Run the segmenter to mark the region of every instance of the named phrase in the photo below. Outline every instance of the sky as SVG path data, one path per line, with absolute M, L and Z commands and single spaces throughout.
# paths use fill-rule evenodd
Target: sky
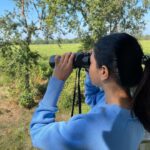
M 13 10 L 13 9 L 15 6 L 13 0 L 0 0 L 0 16 L 4 15 L 5 11 L 5 10 L 9 10 L 9 11 Z M 148 14 L 146 14 L 145 19 L 146 24 L 145 29 L 143 32 L 144 36 L 146 34 L 150 34 L 150 10 Z M 75 36 L 73 34 L 70 34 L 66 35 L 66 38 L 72 38 Z

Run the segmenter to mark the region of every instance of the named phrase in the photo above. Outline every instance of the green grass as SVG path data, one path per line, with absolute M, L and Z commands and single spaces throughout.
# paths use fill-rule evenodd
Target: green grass
M 150 54 L 150 40 L 143 40 L 139 41 L 142 47 L 145 54 Z
M 58 54 L 60 55 L 67 52 L 76 52 L 80 49 L 81 45 L 82 44 L 63 44 L 59 46 L 60 45 L 55 44 L 52 44 L 48 45 L 31 45 L 31 49 L 34 51 L 40 52 L 38 53 L 45 58 L 46 58 L 52 55 L 58 55 Z
M 47 59 L 48 58 L 50 57 L 48 56 L 55 55 L 60 55 L 67 52 L 76 52 L 81 48 L 81 44 L 64 44 L 60 45 L 60 46 L 56 44 L 44 45 L 40 44 L 42 45 L 31 45 L 31 50 L 36 51 L 43 57 Z M 140 41 L 139 41 L 143 49 L 144 53 L 149 54 L 150 54 L 150 40 L 142 40 Z

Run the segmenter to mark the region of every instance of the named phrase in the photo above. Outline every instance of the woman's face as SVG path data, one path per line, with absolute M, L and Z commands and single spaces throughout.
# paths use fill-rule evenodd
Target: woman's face
M 108 81 L 109 76 L 109 72 L 107 67 L 104 65 L 100 66 L 102 67 L 97 67 L 97 65 L 96 60 L 94 55 L 94 51 L 93 50 L 90 58 L 90 62 L 89 73 L 92 83 L 97 86 L 102 87 L 103 87 L 103 84 L 107 82 L 105 81 Z
M 99 76 L 98 72 L 99 68 L 98 70 L 96 62 L 94 55 L 94 53 L 92 50 L 92 53 L 90 57 L 90 62 L 89 73 L 92 83 L 97 86 L 99 85 Z

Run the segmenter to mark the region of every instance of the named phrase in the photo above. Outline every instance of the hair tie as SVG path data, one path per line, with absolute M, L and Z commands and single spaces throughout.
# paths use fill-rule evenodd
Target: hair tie
M 150 63 L 150 55 L 143 55 L 142 60 L 142 64 L 147 65 L 145 64 Z

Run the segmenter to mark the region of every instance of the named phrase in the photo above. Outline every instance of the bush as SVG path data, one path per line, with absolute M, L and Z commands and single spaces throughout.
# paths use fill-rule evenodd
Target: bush
M 52 74 L 53 70 L 52 69 L 49 65 L 49 64 L 42 61 L 41 63 L 40 61 L 39 67 L 41 78 L 44 80 L 48 79 Z
M 36 87 L 35 96 L 40 96 L 41 98 L 44 94 L 47 88 L 47 83 L 45 84 L 38 84 L 40 83 L 36 84 L 35 89 Z
M 29 93 L 26 91 L 24 91 L 20 96 L 19 100 L 19 104 L 24 107 L 26 108 L 30 108 L 29 109 L 35 106 L 34 98 L 33 97 L 33 93 Z

